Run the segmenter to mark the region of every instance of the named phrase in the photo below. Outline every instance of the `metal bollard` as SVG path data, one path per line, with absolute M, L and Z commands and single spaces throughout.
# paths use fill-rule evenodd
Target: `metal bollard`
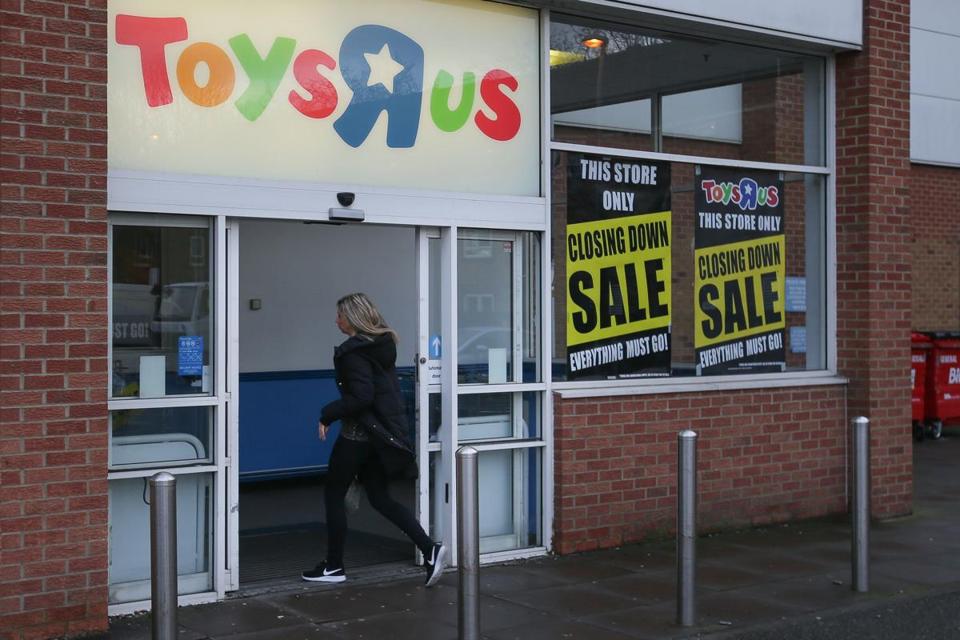
M 852 420 L 853 483 L 852 504 L 852 589 L 858 592 L 867 592 L 869 588 L 869 537 L 870 515 L 870 460 L 869 419 L 860 415 Z
M 457 500 L 459 541 L 458 548 L 459 600 L 458 623 L 458 640 L 480 640 L 479 599 L 479 510 L 478 487 L 478 451 L 472 447 L 465 446 L 457 449 Z
M 696 624 L 696 566 L 697 498 L 696 453 L 697 433 L 691 430 L 684 430 L 678 434 L 678 502 L 677 525 L 677 623 L 683 626 L 691 626 Z
M 149 479 L 150 501 L 151 583 L 152 611 L 152 640 L 174 640 L 177 636 L 177 607 L 178 601 L 177 566 L 176 505 L 176 479 L 171 473 L 159 472 Z

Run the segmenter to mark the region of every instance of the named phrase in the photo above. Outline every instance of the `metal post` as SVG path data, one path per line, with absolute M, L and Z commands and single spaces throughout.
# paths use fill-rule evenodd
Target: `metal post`
M 466 445 L 457 450 L 457 499 L 459 542 L 458 546 L 459 598 L 458 626 L 459 640 L 480 640 L 479 601 L 479 515 L 477 450 Z
M 860 415 L 852 420 L 853 459 L 852 532 L 852 589 L 858 592 L 867 592 L 869 588 L 869 535 L 870 513 L 870 460 L 869 419 Z
M 175 640 L 177 636 L 177 550 L 176 527 L 176 478 L 168 472 L 159 472 L 149 479 L 150 497 L 151 581 L 152 611 L 152 640 Z
M 696 469 L 697 458 L 696 453 L 697 433 L 691 430 L 684 430 L 678 434 L 678 502 L 677 525 L 677 623 L 683 626 L 691 626 L 696 624 L 696 551 L 697 480 Z

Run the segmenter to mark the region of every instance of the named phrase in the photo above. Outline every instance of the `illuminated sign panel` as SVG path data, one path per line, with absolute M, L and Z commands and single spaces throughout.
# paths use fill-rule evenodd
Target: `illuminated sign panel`
M 476 1 L 367 1 L 359 3 L 287 1 L 272 4 L 174 1 L 161 4 L 121 0 L 109 4 L 109 164 L 116 169 L 519 195 L 539 195 L 539 82 L 537 13 L 532 10 Z

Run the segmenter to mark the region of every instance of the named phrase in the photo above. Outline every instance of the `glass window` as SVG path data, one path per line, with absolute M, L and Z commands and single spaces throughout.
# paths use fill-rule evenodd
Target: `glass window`
M 463 442 L 483 440 L 518 439 L 538 438 L 540 434 L 540 412 L 539 408 L 540 394 L 536 392 L 518 393 L 476 394 L 461 394 L 458 399 L 459 441 Z
M 441 238 L 428 238 L 428 262 L 429 266 L 428 295 L 429 299 L 428 322 L 428 335 L 432 338 L 442 336 L 441 303 Z M 429 356 L 431 360 L 439 360 L 437 355 L 440 351 L 440 344 L 428 345 Z M 431 373 L 431 382 L 439 383 L 439 379 L 433 380 Z
M 531 233 L 522 233 L 519 238 L 523 249 L 522 284 L 521 304 L 522 308 L 522 334 L 521 339 L 522 361 L 522 382 L 529 383 L 542 381 L 543 377 L 541 366 L 541 297 L 542 287 L 540 271 L 541 251 L 541 242 L 539 234 Z
M 652 247 L 620 253 L 612 246 L 613 264 L 606 286 L 600 300 L 611 326 L 630 321 L 631 296 L 640 301 L 638 314 L 646 313 L 650 291 L 654 290 L 666 313 L 668 364 L 663 368 L 641 366 L 583 375 L 571 370 L 570 354 L 581 347 L 575 336 L 572 315 L 583 310 L 569 295 L 578 269 L 603 271 L 605 263 L 587 249 L 606 247 L 576 233 L 577 214 L 572 214 L 566 185 L 553 193 L 553 273 L 552 294 L 555 322 L 553 337 L 554 379 L 563 380 L 660 375 L 686 376 L 826 368 L 825 262 L 825 177 L 821 175 L 722 168 L 675 162 L 658 164 L 662 175 L 669 175 L 668 200 L 642 206 L 654 213 L 667 206 L 665 241 L 670 249 Z M 731 206 L 717 202 L 704 206 L 703 181 L 739 185 L 740 178 L 756 179 L 759 184 L 777 185 L 778 215 L 728 214 Z M 569 178 L 568 165 L 586 159 L 587 155 L 554 151 L 555 175 Z M 745 266 L 726 278 L 711 260 L 742 254 Z M 773 274 L 770 286 L 763 288 L 763 273 L 754 273 L 754 256 L 769 257 L 757 248 L 774 251 L 775 259 L 764 267 Z M 709 339 L 711 318 L 721 319 L 731 340 Z M 652 279 L 644 268 L 656 256 L 661 262 Z M 652 161 L 610 158 L 611 162 L 657 164 Z M 732 358 L 727 346 L 735 341 L 743 351 Z M 621 340 L 622 352 L 613 355 L 629 357 L 632 346 Z M 718 287 L 716 298 L 710 298 L 709 279 Z M 610 356 L 600 339 L 598 357 Z M 576 249 L 580 262 L 571 262 L 571 245 Z M 637 355 L 648 346 L 657 349 L 652 340 L 636 349 Z M 642 240 L 644 222 L 633 226 Z M 626 264 L 634 273 L 642 277 L 627 279 Z M 630 246 L 629 224 L 624 222 L 627 242 Z M 612 221 L 630 219 L 629 215 L 611 217 Z M 701 254 L 708 263 L 702 272 Z M 713 226 L 713 212 L 720 216 Z
M 552 152 L 552 226 L 553 374 L 556 381 L 651 376 L 686 376 L 822 369 L 826 366 L 826 177 L 818 173 L 790 173 L 776 165 L 825 166 L 824 61 L 821 57 L 554 14 L 550 16 L 552 141 L 608 147 L 596 153 Z M 696 157 L 769 164 L 765 170 L 710 166 L 693 161 Z M 617 151 L 637 150 L 692 157 L 690 162 L 631 158 Z
M 510 450 L 481 451 L 478 458 L 480 552 L 487 553 L 532 547 L 541 544 L 540 459 L 542 454 L 538 447 Z
M 680 36 L 674 34 L 553 14 L 550 40 L 552 137 L 553 141 L 668 153 L 782 163 L 824 165 L 823 58 L 727 42 Z
M 624 63 L 626 57 L 638 57 L 645 48 L 656 46 L 659 39 L 641 32 L 602 26 L 598 22 L 576 20 L 559 15 L 552 21 L 550 39 L 551 105 L 553 141 L 654 151 L 651 93 L 643 91 L 637 82 L 639 67 L 630 68 Z
M 165 408 L 115 410 L 110 413 L 111 427 L 111 469 L 162 466 L 174 464 L 187 464 L 212 461 L 212 407 L 169 407 Z
M 534 382 L 542 379 L 538 354 L 540 349 L 540 239 L 538 234 L 528 232 L 512 234 L 472 230 L 458 240 L 458 383 L 485 383 Z
M 682 139 L 739 145 L 743 140 L 742 103 L 742 84 L 736 83 L 707 89 L 664 95 L 661 102 L 663 113 L 662 127 L 664 147 L 676 145 L 676 153 L 687 153 L 679 143 Z M 689 152 L 696 155 L 697 149 L 694 145 Z M 707 152 L 699 155 L 713 155 Z
M 442 456 L 440 452 L 428 452 L 429 460 L 429 486 L 432 494 L 429 506 L 428 523 L 428 534 L 435 539 L 442 538 L 443 534 L 440 509 L 444 506 L 445 484 L 441 467 Z
M 429 434 L 430 442 L 438 442 L 440 438 L 439 432 L 440 428 L 442 411 L 442 397 L 440 393 L 430 393 L 428 397 Z
M 212 351 L 213 319 L 211 312 L 211 241 L 209 228 L 114 225 L 112 229 L 112 397 L 159 397 L 188 394 L 209 394 L 212 390 L 210 360 Z
M 110 553 L 108 571 L 110 604 L 146 600 L 151 597 L 149 544 L 150 538 L 150 516 L 148 478 L 130 478 L 109 481 L 109 511 L 110 515 L 109 536 Z M 178 593 L 182 595 L 212 590 L 212 572 L 211 561 L 213 538 L 212 514 L 213 509 L 213 474 L 190 474 L 176 476 Z
M 513 283 L 515 243 L 509 239 L 475 237 L 458 239 L 458 289 L 459 299 L 458 322 L 458 379 L 460 383 L 505 383 L 511 380 L 514 357 L 512 333 L 514 308 Z

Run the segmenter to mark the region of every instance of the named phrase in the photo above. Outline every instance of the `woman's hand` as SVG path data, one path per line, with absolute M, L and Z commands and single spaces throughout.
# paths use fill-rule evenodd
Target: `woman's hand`
M 318 423 L 318 434 L 321 441 L 325 441 L 326 439 L 327 433 L 329 429 L 329 426 L 324 424 L 321 420 Z

